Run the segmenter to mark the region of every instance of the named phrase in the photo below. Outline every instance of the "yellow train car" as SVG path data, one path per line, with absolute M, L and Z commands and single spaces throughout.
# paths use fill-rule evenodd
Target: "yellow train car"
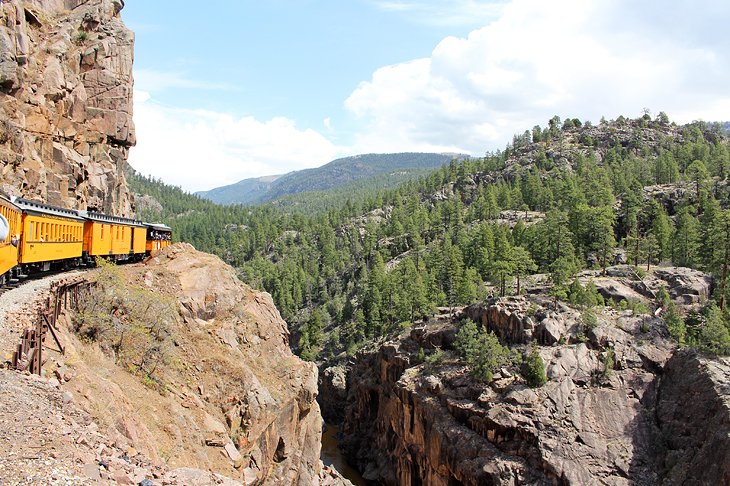
M 90 259 L 98 256 L 120 261 L 142 257 L 145 252 L 143 241 L 146 237 L 146 227 L 140 222 L 132 219 L 113 216 L 92 212 L 79 211 L 78 214 L 86 220 L 83 229 L 83 252 L 85 259 Z
M 172 244 L 172 230 L 169 226 L 159 223 L 146 224 L 147 228 L 147 233 L 146 250 L 147 254 L 151 254 Z
M 18 262 L 24 270 L 36 270 L 47 271 L 53 267 L 68 266 L 78 266 L 82 254 L 83 232 L 84 220 L 77 215 L 75 211 L 56 207 L 20 198 L 14 201 L 22 213 L 22 235 L 20 239 L 20 251 Z
M 4 196 L 0 195 L 0 285 L 6 283 L 12 276 L 12 270 L 18 265 L 18 246 L 21 238 L 22 224 L 22 214 L 18 206 Z
M 135 257 L 140 259 L 145 255 L 146 251 L 147 233 L 147 228 L 143 225 L 138 226 L 134 226 L 132 230 L 132 252 L 135 256 Z

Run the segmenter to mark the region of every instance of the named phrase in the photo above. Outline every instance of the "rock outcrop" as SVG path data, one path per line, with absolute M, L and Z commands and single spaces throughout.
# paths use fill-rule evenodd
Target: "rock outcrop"
M 130 147 L 136 143 L 132 115 L 132 71 L 134 35 L 124 25 L 120 17 L 123 0 L 4 0 L 0 5 L 0 149 L 1 189 L 10 195 L 22 196 L 69 208 L 92 209 L 123 216 L 133 216 L 133 200 L 122 171 Z
M 533 340 L 544 345 L 551 345 L 568 338 L 572 334 L 577 334 L 577 327 L 580 322 L 580 313 L 562 304 L 556 309 L 551 309 L 549 305 L 540 306 L 536 303 L 548 304 L 550 299 L 542 298 L 529 298 L 521 296 L 509 297 L 494 298 L 482 303 L 475 304 L 465 309 L 465 315 L 481 325 L 486 329 L 493 332 L 504 342 L 516 344 L 523 344 Z
M 666 453 L 663 464 L 665 472 L 664 485 L 692 484 L 730 484 L 730 435 L 728 431 L 730 420 L 730 359 L 714 360 L 704 359 L 691 352 L 682 352 L 674 356 L 666 366 L 658 403 L 656 417 L 666 444 Z
M 528 348 L 521 344 L 534 340 L 549 346 L 539 347 L 549 381 L 541 388 L 529 388 L 516 369 L 501 369 L 489 384 L 475 381 L 450 351 L 439 361 L 417 362 L 420 348 L 433 355 L 435 348 L 451 349 L 454 338 L 454 325 L 426 324 L 397 339 L 360 353 L 349 371 L 343 446 L 350 460 L 358 465 L 366 479 L 389 485 L 412 484 L 447 485 L 586 484 L 727 484 L 728 478 L 727 438 L 730 431 L 730 390 L 727 386 L 728 362 L 700 359 L 688 352 L 674 355 L 675 347 L 667 338 L 662 319 L 606 308 L 597 313 L 597 325 L 588 329 L 576 323 L 572 312 L 555 310 L 526 326 L 527 318 L 549 313 L 539 308 L 527 317 L 525 301 L 521 298 L 500 300 L 481 310 L 492 317 L 480 320 L 507 342 L 514 342 L 524 353 Z M 564 345 L 535 332 L 545 318 L 575 325 L 559 325 Z
M 183 484 L 207 484 L 196 479 L 200 472 L 180 468 L 211 471 L 245 484 L 268 484 L 309 486 L 313 484 L 339 484 L 336 472 L 322 470 L 320 459 L 322 419 L 317 401 L 317 367 L 293 355 L 288 345 L 288 331 L 269 295 L 254 291 L 237 279 L 234 270 L 217 257 L 194 250 L 189 244 L 178 243 L 167 248 L 142 265 L 120 267 L 126 281 L 137 285 L 121 292 L 139 293 L 146 288 L 161 301 L 172 302 L 173 315 L 165 316 L 164 334 L 173 346 L 155 367 L 154 375 L 134 373 L 134 368 L 120 367 L 114 351 L 64 331 L 61 336 L 67 347 L 63 368 L 74 378 L 61 386 L 72 394 L 76 403 L 90 414 L 106 437 L 123 450 L 129 449 L 148 458 L 153 464 L 165 464 Z M 77 328 L 75 316 L 69 315 L 62 328 Z M 124 311 L 119 311 L 118 319 L 125 321 Z

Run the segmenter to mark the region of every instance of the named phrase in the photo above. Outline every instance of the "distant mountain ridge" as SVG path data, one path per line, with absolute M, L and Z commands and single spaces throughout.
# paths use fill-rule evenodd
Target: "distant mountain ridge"
M 365 154 L 337 159 L 318 168 L 306 169 L 285 174 L 245 179 L 233 184 L 195 193 L 195 194 L 219 204 L 257 204 L 273 200 L 284 196 L 314 191 L 322 191 L 358 181 L 398 172 L 399 180 L 403 180 L 404 173 L 412 173 L 414 178 L 423 174 L 424 170 L 435 169 L 455 159 L 465 159 L 468 155 L 448 153 L 417 153 L 409 152 L 390 154 Z

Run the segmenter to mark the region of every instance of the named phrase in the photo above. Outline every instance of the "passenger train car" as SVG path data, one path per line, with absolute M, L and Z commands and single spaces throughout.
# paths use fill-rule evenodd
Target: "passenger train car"
M 5 284 L 6 275 L 18 264 L 18 243 L 17 236 L 20 232 L 22 217 L 20 209 L 14 204 L 4 197 L 0 197 L 0 238 L 0 278 L 0 284 Z
M 55 207 L 23 199 L 16 199 L 15 203 L 22 213 L 22 224 L 18 239 L 19 245 L 18 263 L 21 267 L 22 273 L 30 271 L 47 271 L 56 266 L 61 262 L 68 266 L 77 266 L 81 263 L 80 259 L 82 254 L 82 236 L 85 220 L 74 211 Z
M 160 250 L 170 245 L 172 238 L 172 231 L 170 227 L 159 223 L 152 223 L 147 225 L 146 252 L 149 253 Z
M 116 261 L 136 261 L 171 244 L 172 229 L 160 223 L 148 224 L 136 220 L 91 212 L 65 209 L 21 198 L 10 198 L 0 195 L 0 285 L 33 272 L 76 267 L 83 264 L 94 264 L 95 258 L 100 257 Z
M 83 233 L 83 250 L 84 258 L 97 257 L 112 257 L 116 260 L 123 260 L 134 259 L 145 254 L 147 226 L 139 221 L 120 217 L 110 216 L 98 213 L 78 211 L 78 214 L 85 218 Z

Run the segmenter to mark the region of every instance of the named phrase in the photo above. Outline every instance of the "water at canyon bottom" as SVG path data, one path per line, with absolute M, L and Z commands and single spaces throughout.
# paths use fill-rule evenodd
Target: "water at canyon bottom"
M 322 440 L 321 459 L 325 465 L 330 465 L 336 468 L 342 475 L 356 486 L 367 486 L 367 482 L 362 477 L 358 471 L 349 465 L 343 456 L 338 446 L 339 442 L 338 437 L 339 427 L 334 425 L 326 424 L 322 435 Z

